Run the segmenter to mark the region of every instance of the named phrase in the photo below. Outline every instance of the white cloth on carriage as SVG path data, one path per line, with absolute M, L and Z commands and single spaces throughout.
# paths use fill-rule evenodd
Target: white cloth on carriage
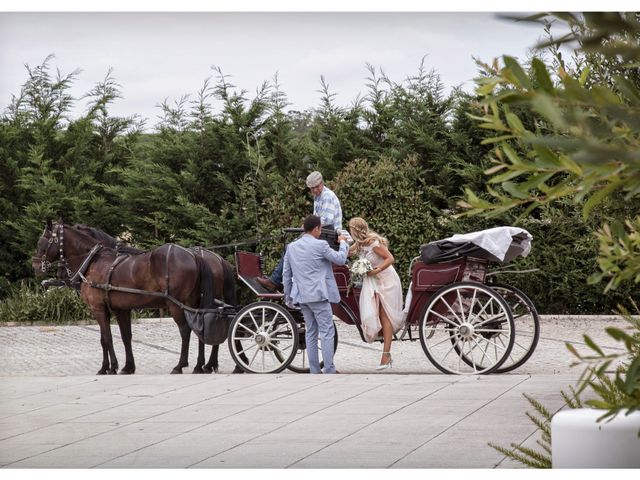
M 379 315 L 379 305 L 383 308 L 391 322 L 394 334 L 404 326 L 403 301 L 401 281 L 393 266 L 389 266 L 376 275 L 364 277 L 359 299 L 361 326 L 365 340 L 372 343 L 381 333 L 381 325 Z M 361 248 L 359 256 L 366 258 L 371 262 L 373 268 L 377 267 L 385 261 L 372 250 L 380 243 L 375 240 L 371 245 Z
M 531 241 L 533 238 L 529 232 L 521 228 L 506 226 L 502 226 L 470 233 L 466 234 L 456 234 L 443 240 L 459 243 L 470 242 L 484 249 L 502 261 L 503 261 L 508 250 L 513 240 L 512 237 L 522 233 L 526 234 L 527 240 L 522 245 L 524 249 L 521 255 L 526 258 L 531 248 Z

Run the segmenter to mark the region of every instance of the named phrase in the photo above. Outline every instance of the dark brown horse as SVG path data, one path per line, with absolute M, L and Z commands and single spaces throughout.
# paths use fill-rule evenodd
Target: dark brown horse
M 214 298 L 221 300 L 230 305 L 237 306 L 235 270 L 232 265 L 214 252 L 200 247 L 190 247 L 189 250 L 200 256 L 207 264 L 213 273 L 214 277 Z M 116 250 L 118 255 L 137 255 L 145 252 L 113 237 L 100 229 L 82 224 L 74 224 L 73 228 L 93 238 L 95 242 Z M 199 339 L 198 359 L 192 373 L 207 373 L 218 372 L 219 362 L 218 363 L 219 345 L 213 345 L 207 363 L 204 363 L 205 353 L 205 344 Z M 81 281 L 78 277 L 72 286 L 70 280 L 71 270 L 60 261 L 56 277 L 67 286 L 80 289 Z M 243 373 L 243 370 L 236 366 L 233 373 Z M 130 319 L 130 312 L 125 313 Z
M 180 330 L 182 340 L 180 360 L 171 373 L 182 373 L 182 368 L 188 365 L 188 349 L 191 330 L 186 320 L 181 304 L 188 308 L 200 307 L 201 279 L 207 267 L 199 256 L 180 246 L 167 244 L 152 250 L 118 260 L 116 250 L 96 243 L 96 239 L 77 229 L 65 225 L 61 221 L 54 225 L 49 222 L 38 242 L 36 256 L 32 258 L 32 266 L 35 272 L 45 271 L 47 266 L 58 262 L 66 265 L 68 270 L 81 277 L 80 295 L 89 307 L 100 328 L 103 353 L 103 362 L 98 374 L 117 373 L 118 365 L 109 324 L 109 308 L 115 313 L 125 348 L 126 360 L 120 373 L 127 374 L 135 373 L 135 365 L 131 345 L 131 332 L 130 309 L 167 308 Z M 154 295 L 105 290 L 98 287 L 105 284 L 155 293 Z M 222 296 L 224 281 L 214 282 L 219 290 L 216 295 Z M 219 272 L 214 272 L 214 278 L 223 279 L 222 266 Z M 199 356 L 204 364 L 204 345 Z M 172 297 L 175 301 L 168 300 L 168 296 Z

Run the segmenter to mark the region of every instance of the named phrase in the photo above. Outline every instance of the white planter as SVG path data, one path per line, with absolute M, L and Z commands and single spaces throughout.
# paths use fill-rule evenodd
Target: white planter
M 640 427 L 640 412 L 636 411 L 625 417 L 625 411 L 621 412 L 610 422 L 602 421 L 598 423 L 596 419 L 606 412 L 602 410 L 582 408 L 583 409 L 566 409 L 555 414 L 551 422 L 552 462 L 553 468 L 640 468 L 640 438 L 638 434 Z

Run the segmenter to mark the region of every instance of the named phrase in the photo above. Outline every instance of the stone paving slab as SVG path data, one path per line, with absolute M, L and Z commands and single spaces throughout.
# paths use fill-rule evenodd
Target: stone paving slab
M 300 375 L 287 371 L 274 375 L 231 375 L 234 366 L 225 345 L 220 350 L 221 374 L 208 375 L 168 374 L 178 359 L 180 338 L 172 319 L 133 324 L 133 333 L 137 370 L 134 376 L 94 376 L 102 359 L 97 325 L 0 327 L 0 467 L 7 468 L 334 468 L 521 468 L 487 445 L 489 441 L 506 447 L 512 442 L 534 447 L 540 433 L 524 414 L 532 409 L 522 394 L 530 394 L 553 412 L 564 406 L 560 393 L 576 382 L 581 370 L 569 367 L 574 360 L 564 346 L 564 341 L 573 341 L 579 350 L 587 351 L 581 335 L 586 331 L 607 351 L 621 351 L 604 333 L 604 326 L 625 326 L 624 320 L 577 317 L 543 317 L 540 343 L 530 361 L 510 374 L 473 377 L 445 376 L 429 363 L 418 342 L 393 342 L 394 368 L 380 373 L 372 371 L 380 359 L 381 344 L 363 344 L 354 327 L 338 323 L 340 343 L 335 359 L 341 375 Z M 118 329 L 112 328 L 120 365 L 125 363 Z M 197 343 L 192 340 L 190 360 L 195 363 Z
M 558 390 L 575 381 L 575 375 L 517 375 L 470 377 L 435 375 L 379 374 L 305 375 L 146 375 L 99 377 L 5 377 L 0 380 L 1 390 L 12 392 L 12 399 L 0 398 L 0 421 L 3 428 L 0 443 L 0 465 L 5 468 L 149 468 L 169 467 L 190 468 L 416 468 L 449 467 L 502 468 L 503 456 L 486 444 L 490 441 L 505 445 L 527 441 L 537 430 L 523 415 L 528 406 L 521 392 L 543 399 L 548 408 L 556 410 L 563 404 Z M 48 396 L 49 407 L 28 400 Z M 6 407 L 18 402 L 26 402 L 21 412 Z M 163 402 L 176 394 L 183 398 L 181 403 Z M 77 405 L 92 405 L 91 410 L 77 410 Z

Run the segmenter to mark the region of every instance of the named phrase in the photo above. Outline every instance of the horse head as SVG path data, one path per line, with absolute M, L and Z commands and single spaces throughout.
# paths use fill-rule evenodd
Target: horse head
M 32 267 L 36 275 L 43 275 L 56 261 L 64 258 L 63 247 L 64 223 L 59 223 L 53 224 L 48 220 L 43 232 L 37 243 L 36 254 L 32 258 Z

